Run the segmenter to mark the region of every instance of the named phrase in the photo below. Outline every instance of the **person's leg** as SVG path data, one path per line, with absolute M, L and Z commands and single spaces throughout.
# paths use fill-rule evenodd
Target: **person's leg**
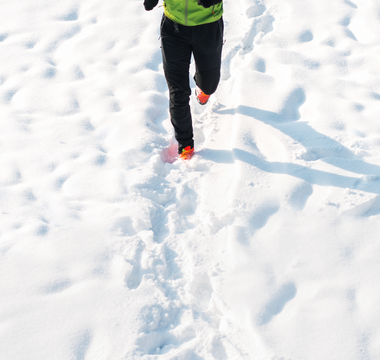
M 193 36 L 192 40 L 193 52 L 196 65 L 196 72 L 194 78 L 197 85 L 205 94 L 209 95 L 213 94 L 216 90 L 220 80 L 221 56 L 222 52 L 224 24 L 222 18 L 217 21 L 209 24 L 200 25 L 194 28 Z
M 191 91 L 189 83 L 189 71 L 192 49 L 190 44 L 191 32 L 187 27 L 177 24 L 164 16 L 161 25 L 161 38 L 163 65 L 164 71 L 170 94 L 170 102 L 169 106 L 171 121 L 175 131 L 175 137 L 179 145 L 178 151 L 181 153 L 183 148 L 189 146 L 194 147 L 192 121 L 189 102 Z

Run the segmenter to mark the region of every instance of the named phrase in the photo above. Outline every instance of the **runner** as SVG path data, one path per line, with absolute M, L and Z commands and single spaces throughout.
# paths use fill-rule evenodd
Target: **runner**
M 220 79 L 221 57 L 223 41 L 223 32 L 224 26 L 222 17 L 223 11 L 222 0 L 164 0 L 164 13 L 161 23 L 161 41 L 163 64 L 164 71 L 170 94 L 170 102 L 169 106 L 171 122 L 175 131 L 175 137 L 178 143 L 178 152 L 183 160 L 189 160 L 193 155 L 194 151 L 193 128 L 189 100 L 191 93 L 189 78 L 189 70 L 192 53 L 195 61 L 196 69 L 194 79 L 196 84 L 195 95 L 200 104 L 204 105 L 208 102 L 209 98 L 216 90 Z M 152 10 L 157 4 L 159 0 L 144 0 L 144 6 L 147 11 Z

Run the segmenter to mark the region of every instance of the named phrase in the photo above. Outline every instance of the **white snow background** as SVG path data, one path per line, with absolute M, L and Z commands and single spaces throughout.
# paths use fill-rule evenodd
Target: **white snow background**
M 207 106 L 201 107 L 191 96 L 196 155 L 187 163 L 169 158 L 176 149 L 168 113 L 168 92 L 162 68 L 159 35 L 162 6 L 146 13 L 140 0 L 0 0 L 0 360 L 119 360 L 123 359 L 188 360 L 228 359 L 267 360 L 329 360 L 380 359 L 380 2 L 376 0 L 224 0 L 225 40 L 221 83 Z

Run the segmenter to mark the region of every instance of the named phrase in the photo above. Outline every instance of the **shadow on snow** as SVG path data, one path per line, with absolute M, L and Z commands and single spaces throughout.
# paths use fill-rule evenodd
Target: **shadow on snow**
M 316 131 L 305 122 L 291 121 L 284 115 L 247 106 L 242 105 L 234 109 L 229 109 L 217 110 L 216 113 L 233 115 L 238 114 L 244 115 L 263 122 L 274 127 L 303 145 L 307 150 L 311 150 L 316 156 L 316 158 L 326 163 L 357 174 L 368 176 L 368 178 L 360 178 L 341 175 L 314 169 L 294 163 L 274 162 L 270 162 L 260 157 L 246 151 L 235 148 L 231 150 L 216 150 L 204 148 L 199 153 L 204 159 L 220 163 L 230 164 L 238 160 L 258 168 L 265 172 L 290 175 L 304 180 L 312 184 L 344 188 L 359 189 L 371 193 L 380 194 L 380 187 L 378 181 L 373 181 L 379 179 L 380 175 L 380 167 L 376 165 L 370 164 L 356 157 L 353 152 L 336 141 Z

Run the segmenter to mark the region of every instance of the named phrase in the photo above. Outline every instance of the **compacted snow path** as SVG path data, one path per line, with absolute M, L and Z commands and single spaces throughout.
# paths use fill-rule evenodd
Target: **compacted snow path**
M 316 360 L 325 359 L 377 359 L 380 355 L 379 287 L 380 151 L 380 74 L 378 64 L 380 44 L 380 5 L 374 0 L 358 1 L 224 0 L 225 40 L 221 84 L 207 106 L 202 107 L 191 97 L 196 153 L 193 159 L 185 163 L 174 158 L 177 149 L 168 115 L 168 93 L 161 62 L 159 31 L 162 7 L 145 13 L 141 0 L 109 1 L 70 0 L 64 3 L 56 1 L 3 0 L 0 28 L 0 359 L 80 359 L 179 359 L 183 360 L 216 359 Z

